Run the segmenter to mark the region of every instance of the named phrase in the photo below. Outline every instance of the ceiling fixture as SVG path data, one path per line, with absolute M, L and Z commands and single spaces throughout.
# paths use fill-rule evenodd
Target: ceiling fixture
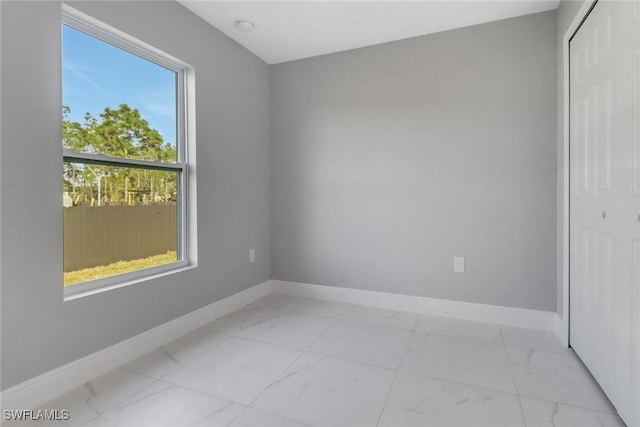
M 239 20 L 235 22 L 235 25 L 240 31 L 245 32 L 250 32 L 254 29 L 254 25 L 252 22 L 244 20 Z

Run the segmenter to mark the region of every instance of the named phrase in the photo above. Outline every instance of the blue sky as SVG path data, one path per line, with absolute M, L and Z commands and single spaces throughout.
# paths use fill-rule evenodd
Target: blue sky
M 157 129 L 166 141 L 175 144 L 176 126 L 176 114 L 175 73 L 153 63 L 97 39 L 63 24 L 63 104 L 71 109 L 70 119 L 83 123 L 86 111 L 99 120 L 99 114 L 107 107 L 115 109 L 122 103 L 139 110 L 142 117 L 148 121 L 151 127 Z

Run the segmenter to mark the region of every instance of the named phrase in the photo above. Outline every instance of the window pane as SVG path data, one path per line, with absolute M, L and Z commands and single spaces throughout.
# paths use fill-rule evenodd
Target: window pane
M 178 195 L 179 181 L 179 172 L 153 170 L 142 168 L 130 168 L 93 165 L 65 161 L 63 178 L 64 186 L 63 200 L 64 210 L 64 286 L 173 262 L 181 259 L 179 228 L 180 215 Z
M 63 27 L 63 145 L 77 152 L 98 153 L 121 157 L 172 162 L 177 160 L 176 142 L 177 138 L 177 113 L 176 94 L 177 74 L 173 71 L 128 52 L 64 24 Z

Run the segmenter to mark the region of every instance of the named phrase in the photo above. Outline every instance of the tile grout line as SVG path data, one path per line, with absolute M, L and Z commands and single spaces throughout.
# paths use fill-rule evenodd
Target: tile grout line
M 397 380 L 400 370 L 396 368 L 394 377 L 390 385 L 379 415 L 375 426 L 379 426 L 381 420 L 388 403 L 391 394 L 393 390 L 393 388 Z M 406 347 L 409 347 L 408 346 L 408 342 Z M 410 337 L 409 341 L 410 341 L 411 337 Z
M 333 358 L 361 364 L 368 365 L 378 368 L 387 369 L 391 368 L 359 361 L 333 356 L 310 350 L 323 337 L 356 306 L 351 304 L 342 313 L 332 317 L 322 316 L 301 311 L 289 310 L 284 310 L 280 308 L 275 308 L 272 310 L 284 313 L 304 315 L 321 319 L 331 319 L 330 323 L 322 333 L 310 344 L 303 348 L 295 348 L 280 344 L 243 337 L 235 335 L 241 331 L 236 331 L 231 335 L 209 330 L 202 328 L 198 328 L 205 332 L 214 333 L 226 337 L 211 347 L 184 362 L 186 364 L 197 358 L 221 344 L 230 337 L 281 347 L 301 352 L 287 367 L 285 367 L 282 371 L 258 396 L 247 405 L 235 402 L 245 407 L 231 422 L 232 423 L 245 412 L 247 408 L 258 409 L 251 406 L 277 379 L 301 358 L 305 352 L 314 353 Z M 403 313 L 416 314 L 411 333 L 402 354 L 398 368 L 392 369 L 396 371 L 377 422 L 379 425 L 389 400 L 391 392 L 396 382 L 400 372 L 400 368 L 410 345 L 411 341 L 415 336 L 417 325 L 420 319 L 420 313 L 401 312 Z M 518 400 L 523 420 L 526 426 L 527 421 L 524 415 L 521 398 L 526 396 L 520 396 L 517 386 L 507 350 L 507 345 L 504 339 L 503 331 L 499 324 L 498 327 L 504 351 L 506 355 L 513 384 L 514 384 L 515 394 Z M 182 388 L 189 389 L 180 385 L 161 380 L 179 367 L 174 368 L 168 373 L 159 378 L 155 378 L 151 376 L 121 367 L 120 368 L 128 372 L 143 376 L 159 382 Z M 378 327 L 408 331 L 408 328 L 397 328 L 369 322 L 363 322 L 356 320 L 345 320 L 345 321 Z M 452 381 L 444 378 L 440 378 L 422 374 L 413 374 L 407 371 L 409 374 L 433 378 L 447 382 L 456 383 L 466 386 L 483 389 L 476 385 Z M 191 390 L 193 391 L 228 401 L 232 402 L 234 401 L 197 390 Z M 504 391 L 487 388 L 489 390 L 507 394 L 512 394 Z M 565 405 L 566 406 L 590 410 L 587 408 L 582 408 L 578 406 L 570 405 Z M 565 354 L 548 351 L 550 353 L 565 356 Z M 551 403 L 564 405 L 565 404 L 557 402 L 549 401 Z M 612 415 L 607 412 L 601 411 L 595 411 L 606 414 Z M 531 398 L 536 400 L 545 401 L 544 399 Z M 273 413 L 272 414 L 280 417 L 280 415 Z
M 507 353 L 507 358 L 511 369 L 511 364 L 507 348 L 519 351 L 532 351 L 544 355 L 562 358 L 572 358 L 577 359 L 580 364 L 585 367 L 588 373 L 599 388 L 601 389 L 599 385 L 592 376 L 591 372 L 584 365 L 584 364 L 572 348 L 564 348 L 563 352 L 536 348 L 535 345 L 509 345 L 505 342 L 503 337 L 504 346 Z M 610 412 L 603 410 L 585 406 L 580 406 L 576 404 L 555 401 L 547 398 L 542 398 L 538 396 L 533 396 L 526 394 L 521 394 L 516 386 L 517 395 L 520 402 L 524 398 L 577 409 L 609 415 L 617 416 L 617 412 Z M 515 377 L 512 370 L 512 374 L 515 384 Z M 502 329 L 500 329 L 501 333 L 502 335 Z
M 608 412 L 597 409 L 590 408 L 561 402 L 558 402 L 551 400 L 535 397 L 524 395 L 518 395 L 519 398 L 523 398 L 545 403 L 549 403 L 574 409 L 584 410 L 585 411 L 594 412 L 600 414 L 614 416 L 618 416 L 617 412 Z
M 232 426 L 234 422 L 244 414 L 249 408 L 249 406 L 245 406 L 236 416 L 232 418 L 230 422 L 227 424 L 225 425 L 228 427 Z
M 381 410 L 380 414 L 376 423 L 376 426 L 379 426 L 383 415 L 388 403 L 391 394 L 395 385 L 400 372 L 400 368 L 404 359 L 415 332 L 415 328 L 418 322 L 420 315 L 418 314 L 415 319 L 411 333 L 408 339 L 401 357 L 397 368 L 395 374 L 394 378 L 390 385 L 389 390 L 386 397 Z
M 302 351 L 308 352 L 312 352 L 311 348 L 317 343 L 324 337 L 325 337 L 330 330 L 337 324 L 340 319 L 336 317 L 331 324 L 320 334 L 319 334 L 317 338 Z
M 302 424 L 309 427 L 313 427 L 314 426 L 303 421 L 298 420 L 285 416 L 269 411 L 262 409 L 255 408 L 250 406 L 246 406 L 246 408 L 242 411 L 240 415 L 238 416 L 229 424 L 226 426 L 228 427 L 232 426 L 235 421 L 247 410 L 251 409 L 251 410 L 263 412 L 271 415 L 277 417 L 285 419 L 294 422 L 298 424 Z
M 233 418 L 227 425 L 227 427 L 232 425 L 247 409 L 252 409 L 262 411 L 272 415 L 284 418 L 303 424 L 307 424 L 307 423 L 289 418 L 269 411 L 252 407 L 251 405 L 259 398 L 262 393 L 268 389 L 271 383 L 254 399 L 250 403 L 246 404 L 205 391 L 178 384 L 173 383 L 166 380 L 159 379 L 155 381 L 168 385 L 168 386 L 186 390 L 221 400 L 244 407 L 240 413 Z M 301 353 L 291 364 L 284 368 L 284 370 L 277 376 L 279 377 L 297 361 L 302 355 Z
M 224 397 L 205 391 L 193 388 L 185 385 L 177 384 L 171 382 L 163 379 L 159 379 L 158 382 L 161 382 L 169 386 L 187 390 L 193 392 L 201 394 L 218 399 L 237 404 L 243 406 L 247 406 L 247 405 L 228 398 Z
M 340 304 L 349 306 L 344 312 L 335 316 L 322 315 L 318 314 L 309 313 L 302 310 L 298 310 L 294 307 L 289 309 L 285 308 L 286 306 L 282 307 L 278 307 L 260 306 L 258 303 L 257 305 L 264 308 L 268 308 L 279 311 L 287 313 L 306 315 L 330 319 L 334 319 L 339 318 L 342 316 L 354 306 L 353 304 L 344 303 L 320 299 L 316 298 L 304 297 L 300 297 L 291 295 L 283 294 L 273 294 L 273 293 L 269 295 L 290 297 L 295 298 L 300 300 L 318 302 L 333 304 Z M 253 304 L 260 300 L 260 298 L 252 303 Z M 261 298 L 266 298 L 266 296 Z
M 398 310 L 394 310 L 381 308 L 362 305 L 353 304 L 349 310 L 348 310 L 340 316 L 339 320 L 342 320 L 346 322 L 351 322 L 368 325 L 376 326 L 378 327 L 404 331 L 412 331 L 417 323 L 417 319 L 419 318 L 421 314 L 416 312 L 411 312 Z M 352 309 L 357 307 L 372 308 L 377 310 L 390 311 L 398 313 L 402 313 L 416 316 L 416 320 L 411 328 L 402 327 L 398 326 L 390 326 L 372 322 L 368 322 L 361 320 L 346 319 L 342 318 Z
M 382 325 L 375 323 L 358 320 L 344 319 L 343 318 L 350 310 L 356 307 L 362 307 L 390 311 L 399 312 L 417 316 L 418 319 L 422 313 L 388 309 L 364 305 L 344 303 L 308 297 L 296 297 L 294 298 L 329 303 L 342 304 L 350 306 L 342 313 L 337 316 L 331 316 L 309 313 L 301 310 L 278 308 L 272 308 L 275 310 L 281 311 L 285 313 L 305 315 L 309 316 L 335 320 L 341 320 L 368 325 L 372 325 L 390 329 L 406 331 L 413 330 L 413 328 L 406 328 L 394 326 Z M 285 294 L 271 294 L 274 295 L 287 295 Z M 417 321 L 417 319 L 414 323 L 414 328 Z M 434 316 L 438 318 L 443 316 Z M 212 333 L 216 331 L 208 331 Z
M 93 416 L 83 423 L 83 426 L 90 422 L 104 415 L 117 408 L 121 404 L 138 393 L 154 385 L 158 380 L 150 377 L 123 369 L 119 367 L 103 375 L 108 375 L 120 370 L 132 375 L 136 376 L 140 376 L 146 379 L 153 380 L 151 383 L 135 389 L 132 393 L 126 394 L 126 396 L 121 399 L 116 399 L 116 402 L 110 405 L 103 410 L 98 412 L 98 411 L 90 407 L 95 414 L 95 416 Z M 88 387 L 88 385 L 96 380 L 92 380 L 76 388 L 82 388 L 87 387 L 91 391 L 92 389 Z M 60 398 L 64 396 L 69 393 L 73 392 L 73 390 L 48 402 L 47 403 Z M 97 379 L 101 377 L 95 378 Z
M 430 335 L 432 334 L 416 329 L 422 314 L 402 311 L 398 312 L 416 315 L 412 328 L 399 328 L 381 325 L 374 323 L 343 319 L 356 305 L 348 304 L 348 308 L 341 314 L 331 317 L 292 310 L 284 310 L 280 308 L 271 308 L 275 311 L 288 314 L 304 315 L 321 319 L 331 319 L 325 330 L 319 334 L 313 342 L 303 348 L 297 348 L 253 338 L 246 338 L 235 334 L 240 333 L 245 328 L 238 330 L 231 334 L 208 330 L 203 327 L 195 329 L 205 332 L 219 335 L 223 338 L 212 346 L 181 362 L 182 368 L 220 345 L 232 337 L 241 340 L 269 345 L 299 352 L 298 356 L 288 365 L 248 404 L 241 403 L 203 391 L 194 389 L 162 379 L 181 368 L 180 364 L 158 378 L 126 368 L 122 365 L 110 372 L 120 370 L 153 380 L 150 384 L 127 396 L 105 410 L 86 421 L 88 423 L 112 411 L 135 395 L 157 384 L 165 384 L 171 387 L 176 387 L 219 399 L 224 401 L 240 405 L 244 408 L 226 425 L 230 426 L 238 420 L 249 408 L 289 420 L 306 424 L 305 422 L 286 417 L 270 411 L 251 406 L 293 366 L 305 353 L 316 354 L 326 357 L 374 367 L 378 369 L 395 370 L 395 374 L 389 388 L 376 424 L 380 425 L 394 387 L 397 382 L 400 373 L 435 379 L 441 381 L 515 396 L 518 400 L 523 422 L 525 426 L 529 425 L 525 416 L 522 403 L 523 398 L 599 413 L 605 415 L 617 416 L 617 414 L 540 398 L 521 395 L 516 384 L 515 376 L 509 355 L 508 348 L 519 349 L 533 349 L 538 352 L 565 357 L 569 354 L 545 350 L 540 350 L 527 346 L 507 345 L 503 332 L 502 325 L 497 324 L 503 348 L 514 387 L 515 393 L 511 393 L 456 381 L 420 373 L 401 370 L 402 365 L 412 341 L 417 333 Z M 370 363 L 334 356 L 310 349 L 326 335 L 340 321 L 359 323 L 365 325 L 411 332 L 406 343 L 397 368 L 391 368 Z M 454 338 L 461 338 L 444 333 L 433 333 L 433 335 L 450 336 Z M 165 346 L 161 346 L 147 353 L 152 353 Z M 240 310 L 228 314 L 240 312 Z M 313 300 L 313 298 L 303 298 Z
M 355 306 L 353 305 L 349 305 L 349 307 L 340 315 L 334 318 L 330 325 L 304 350 L 307 351 L 311 351 L 311 348 L 322 338 L 338 323 L 338 321 L 342 320 L 342 316 L 343 316 Z
M 459 385 L 510 395 L 514 396 L 518 396 L 517 389 L 514 384 L 515 393 L 495 388 L 453 380 L 449 378 L 418 372 L 408 371 L 401 371 L 407 374 L 436 380 Z M 494 346 L 499 346 L 500 344 L 479 340 L 474 340 L 470 338 L 465 338 L 440 332 L 428 332 L 415 329 L 418 323 L 420 314 L 414 325 L 414 330 L 411 337 L 413 337 L 414 333 L 423 334 L 427 336 L 432 336 L 445 337 L 460 340 L 469 341 L 473 341 L 478 344 Z M 498 324 L 489 324 L 494 325 L 499 328 L 498 329 L 501 341 L 503 341 L 502 335 Z M 475 323 L 482 323 L 480 322 L 472 322 Z M 504 348 L 504 341 L 503 343 L 502 342 Z M 509 360 L 507 356 L 507 361 Z
M 441 377 L 420 373 L 409 371 L 399 371 L 404 374 L 427 379 L 434 380 L 450 384 L 487 391 L 511 396 L 518 397 L 518 395 L 514 393 L 508 392 L 501 390 L 484 386 L 457 381 Z
M 332 322 L 311 344 L 304 349 L 294 349 L 300 351 L 300 355 L 289 365 L 263 390 L 245 407 L 248 408 L 257 409 L 252 406 L 271 386 L 281 376 L 302 357 L 304 353 L 313 353 L 322 355 L 324 357 L 329 357 L 354 363 L 359 363 L 381 369 L 391 369 L 385 367 L 337 357 L 325 354 L 310 350 L 321 338 L 325 336 L 332 327 L 341 320 L 344 315 L 356 305 L 350 304 L 348 308 L 341 314 L 335 317 L 330 318 Z M 388 392 L 378 419 L 378 424 L 382 415 L 394 384 L 399 373 L 399 369 L 392 369 L 396 372 Z M 405 346 L 400 363 L 401 363 L 410 343 L 413 332 L 418 321 L 419 315 L 417 315 L 410 335 Z M 234 335 L 234 337 L 247 340 L 262 343 L 266 342 Z M 324 316 L 319 316 L 306 313 L 302 313 L 294 311 L 290 311 L 290 313 L 309 315 L 322 318 Z M 359 322 L 355 321 L 354 322 L 368 325 L 372 325 L 367 322 Z M 290 347 L 282 345 L 282 347 L 293 349 Z M 240 416 L 239 414 L 230 425 Z M 401 328 L 389 328 L 394 330 Z M 265 343 L 272 345 L 278 345 L 271 343 Z M 245 409 L 240 413 L 244 413 Z M 275 309 L 278 310 L 285 311 L 280 309 Z M 374 324 L 374 326 L 381 326 Z M 279 414 L 272 414 L 279 416 Z
M 208 352 L 212 350 L 224 342 L 231 338 L 269 345 L 295 351 L 300 353 L 296 358 L 279 373 L 274 380 L 278 378 L 298 360 L 304 354 L 305 350 L 291 347 L 238 336 L 236 334 L 246 328 L 242 328 L 230 334 L 202 329 L 207 332 L 224 336 L 225 338 L 218 343 L 186 362 L 186 365 L 199 358 Z M 266 386 L 252 401 L 247 404 L 242 403 L 204 391 L 195 389 L 171 382 L 165 378 L 179 368 L 180 366 L 172 370 L 168 373 L 157 379 L 144 375 L 145 377 L 150 378 L 168 385 L 185 389 L 223 400 L 243 406 L 245 408 L 227 425 L 230 426 L 272 385 L 273 381 Z M 272 308 L 275 312 L 300 314 L 293 311 L 288 311 L 277 308 Z M 240 309 L 228 314 L 230 315 L 240 312 Z M 261 323 L 271 319 L 267 319 L 256 324 Z M 321 318 L 323 316 L 315 316 Z M 219 319 L 215 319 L 212 323 Z M 273 415 L 281 416 L 276 414 Z
M 295 297 L 297 298 L 306 300 L 347 305 L 349 306 L 343 313 L 336 316 L 331 316 L 323 315 L 290 309 L 285 309 L 280 307 L 274 308 L 266 306 L 261 306 L 264 308 L 270 308 L 273 310 L 291 314 L 295 314 L 334 320 L 343 320 L 343 321 L 375 326 L 397 330 L 406 331 L 411 331 L 414 329 L 418 319 L 422 314 L 418 312 L 413 312 L 380 308 L 365 305 L 342 303 L 307 297 Z M 412 315 L 416 315 L 416 319 L 412 328 L 407 328 L 395 326 L 382 325 L 377 323 L 348 319 L 342 319 L 349 311 L 356 307 L 362 307 L 404 313 Z M 218 331 L 208 330 L 204 329 L 208 332 L 222 334 Z M 240 309 L 228 314 L 229 315 L 240 312 Z M 285 295 L 283 294 L 271 294 L 274 295 Z M 441 316 L 433 316 L 436 317 L 443 317 Z M 253 326 L 252 324 L 247 327 Z
M 118 403 L 113 407 L 92 417 L 83 424 L 84 425 L 91 422 L 100 417 L 116 409 L 134 395 L 152 387 L 157 384 L 162 384 L 168 387 L 164 390 L 160 391 L 160 393 L 174 388 L 185 390 L 205 396 L 213 398 L 233 404 L 242 406 L 244 408 L 225 426 L 229 427 L 249 409 L 258 410 L 278 417 L 283 418 L 299 423 L 309 425 L 309 424 L 265 410 L 251 407 L 250 404 L 244 404 L 231 399 L 193 388 L 182 385 L 172 383 L 168 381 L 160 379 L 154 379 L 155 381 L 136 392 L 132 395 L 127 397 L 123 401 Z M 290 364 L 285 370 L 289 368 Z
M 353 306 L 352 305 L 339 316 L 331 318 L 333 321 L 322 334 L 320 334 L 316 340 L 304 349 L 293 349 L 300 352 L 301 353 L 274 378 L 246 407 L 229 425 L 229 426 L 233 424 L 241 414 L 245 412 L 247 407 L 256 410 L 262 410 L 252 406 L 271 386 L 307 352 L 322 336 L 324 336 L 339 319 L 343 315 Z M 285 417 L 283 417 L 300 423 L 307 424 L 306 422 Z M 236 336 L 236 338 L 246 339 L 250 341 L 263 342 Z M 264 411 L 280 417 L 282 417 L 281 415 L 272 413 L 268 411 Z M 291 313 L 302 314 L 306 313 L 299 313 L 291 310 Z M 285 346 L 281 346 L 289 349 L 293 348 Z M 323 318 L 323 316 L 317 316 L 315 317 Z M 275 345 L 270 343 L 268 344 Z
M 119 367 L 121 369 L 156 380 L 161 380 L 171 374 L 175 371 L 179 369 L 184 367 L 202 356 L 217 347 L 221 344 L 228 340 L 231 336 L 223 334 L 217 334 L 223 337 L 220 341 L 216 343 L 199 353 L 189 358 L 179 362 L 172 368 L 167 372 L 159 377 L 154 377 L 148 374 L 139 372 L 131 369 L 132 368 L 126 368 L 124 367 L 126 364 Z M 165 346 L 162 346 L 142 356 L 143 357 L 158 350 Z M 132 362 L 128 362 L 128 364 Z
M 400 370 L 357 360 L 337 356 L 328 354 L 315 350 L 311 350 L 312 346 L 325 335 L 334 324 L 343 319 L 334 317 L 332 318 L 321 316 L 311 315 L 314 316 L 333 320 L 333 322 L 310 346 L 305 349 L 297 348 L 266 341 L 262 341 L 258 339 L 242 337 L 234 335 L 228 335 L 231 337 L 252 342 L 286 348 L 292 350 L 316 354 L 326 357 L 353 363 L 357 363 L 373 367 L 379 369 L 386 369 L 400 371 Z M 471 384 L 422 373 L 417 373 L 406 371 L 402 371 L 408 374 L 426 378 L 430 378 L 454 384 L 486 390 L 514 396 L 518 398 L 523 397 L 530 398 L 527 396 L 520 396 L 516 389 L 516 393 L 513 393 L 498 389 L 480 386 L 476 384 Z M 609 412 L 594 410 L 573 405 L 568 405 L 548 400 L 531 397 L 533 399 L 551 403 L 556 403 L 579 409 L 590 410 L 601 413 L 611 415 Z M 410 339 L 414 336 L 413 332 L 426 333 L 422 331 L 416 331 L 415 328 L 419 320 L 419 315 L 415 319 L 413 330 Z M 387 327 L 367 322 L 362 322 L 354 321 L 352 322 L 388 328 Z M 501 329 L 500 331 L 503 347 L 506 347 Z M 446 334 L 435 333 L 433 335 L 450 336 Z M 563 355 L 564 354 L 553 352 L 544 352 L 546 353 Z M 306 314 L 292 311 L 287 313 L 302 314 Z M 510 373 L 513 381 L 513 372 Z M 409 331 L 405 328 L 400 330 Z M 399 330 L 401 328 L 390 328 Z M 404 357 L 404 353 L 401 361 Z
M 234 338 L 236 339 L 264 345 L 272 346 L 300 352 L 305 353 L 310 353 L 343 361 L 360 364 L 379 369 L 394 370 L 398 370 L 395 368 L 382 366 L 374 364 L 370 362 L 366 362 L 347 358 L 329 354 L 316 350 L 309 349 L 311 347 L 303 348 L 299 348 L 277 343 L 270 342 L 266 341 L 262 341 L 258 339 L 254 338 L 249 338 L 238 336 L 229 336 L 229 338 Z M 321 337 L 317 338 L 320 339 Z
M 322 319 L 331 320 L 330 324 L 327 327 L 311 344 L 303 348 L 295 347 L 283 344 L 265 340 L 261 340 L 257 338 L 251 338 L 238 335 L 237 334 L 248 328 L 273 319 L 268 319 L 251 325 L 245 328 L 242 328 L 235 331 L 230 335 L 225 335 L 229 338 L 234 338 L 253 342 L 263 344 L 271 345 L 304 352 L 314 352 L 310 350 L 312 346 L 324 336 L 340 319 L 339 317 L 328 317 L 306 314 L 306 315 Z M 305 315 L 305 313 L 283 311 L 279 309 L 274 309 L 285 313 L 292 314 Z M 319 352 L 315 352 L 321 354 L 325 355 Z
M 328 319 L 332 320 L 332 322 L 325 331 L 320 334 L 310 345 L 305 348 L 297 348 L 286 345 L 262 340 L 254 338 L 250 338 L 234 335 L 243 330 L 235 331 L 232 335 L 220 333 L 219 331 L 211 331 L 205 330 L 206 332 L 215 333 L 226 336 L 225 340 L 232 337 L 262 344 L 272 345 L 298 351 L 312 353 L 349 362 L 361 364 L 383 369 L 390 369 L 399 372 L 400 368 L 391 368 L 357 360 L 337 356 L 311 349 L 321 338 L 325 336 L 330 329 L 340 320 L 366 325 L 397 330 L 408 331 L 408 328 L 399 328 L 380 325 L 375 323 L 358 321 L 356 320 L 344 320 L 343 317 L 357 305 L 350 304 L 348 308 L 341 314 L 336 317 L 330 317 L 307 313 L 302 311 L 289 310 L 285 310 L 281 308 L 271 308 L 276 311 L 283 313 L 305 315 L 313 317 Z M 503 390 L 499 390 L 458 381 L 453 381 L 449 379 L 430 375 L 407 372 L 408 374 L 431 378 L 460 385 L 478 388 L 496 392 L 514 395 L 514 393 L 510 393 Z M 410 341 L 414 334 L 421 315 L 418 313 L 399 311 L 403 313 L 415 314 L 416 316 L 411 329 L 411 334 L 408 342 L 405 347 L 405 351 L 402 356 L 400 363 L 401 364 L 406 354 L 406 350 Z M 500 325 L 496 324 L 499 330 L 503 346 L 506 346 Z M 140 374 L 155 380 L 158 380 L 168 375 L 168 374 L 160 378 L 151 377 L 144 374 Z M 435 333 L 435 335 L 450 336 L 447 334 Z M 305 298 L 303 299 L 315 300 L 311 298 Z M 239 310 L 230 314 L 241 312 Z M 222 343 L 217 343 L 213 348 Z M 131 372 L 139 374 L 138 372 L 133 371 Z M 513 373 L 511 373 L 512 379 L 513 382 Z M 519 396 L 516 391 L 515 395 Z M 570 407 L 574 405 L 566 405 Z M 584 410 L 588 408 L 580 408 Z M 606 414 L 608 412 L 602 412 Z
M 516 396 L 524 424 L 526 427 L 528 424 L 524 412 L 518 388 L 515 380 L 515 376 L 512 368 L 511 361 L 508 354 L 507 349 L 506 343 L 503 334 L 502 329 L 500 325 L 498 325 L 498 328 L 500 335 L 505 355 L 508 365 L 509 370 L 512 380 L 516 394 Z
M 249 338 L 233 335 L 235 338 L 263 344 L 272 345 L 298 351 L 310 353 L 348 362 L 361 364 L 373 367 L 377 369 L 387 369 L 397 371 L 394 380 L 393 385 L 400 371 L 399 367 L 397 368 L 391 368 L 357 360 L 337 356 L 311 349 L 311 347 L 323 337 L 338 321 L 343 320 L 342 317 L 352 308 L 356 305 L 352 305 L 339 317 L 328 318 L 333 320 L 332 324 L 311 344 L 304 349 L 292 347 L 285 345 L 261 340 L 254 338 Z M 512 395 L 518 397 L 517 393 L 512 393 L 505 391 L 457 381 L 453 381 L 449 379 L 430 375 L 406 372 L 408 374 L 423 377 L 474 388 L 487 390 L 489 391 Z M 416 318 L 413 323 L 410 336 L 405 347 L 404 352 L 400 361 L 400 366 L 405 356 L 410 343 L 416 332 L 425 333 L 421 331 L 417 331 L 416 328 L 420 318 L 420 314 L 416 313 L 409 314 L 417 314 Z M 368 322 L 353 321 L 353 322 L 365 325 L 398 330 L 408 331 L 408 328 L 395 328 L 383 326 Z M 292 311 L 287 311 L 288 313 L 299 314 L 305 314 L 326 319 L 327 317 Z M 435 335 L 450 336 L 446 334 L 433 333 Z M 390 393 L 391 389 L 387 395 L 387 399 Z M 386 405 L 387 400 L 385 400 L 385 404 L 383 410 Z M 253 404 L 255 400 L 250 403 Z M 279 309 L 276 310 L 284 311 Z
M 125 402 L 131 397 L 149 388 L 158 383 L 161 383 L 176 387 L 182 387 L 182 386 L 161 380 L 165 377 L 182 366 L 178 365 L 159 378 L 154 377 L 148 374 L 139 372 L 125 366 L 125 365 L 134 361 L 130 361 L 104 374 L 103 376 L 111 374 L 119 370 L 135 376 L 139 376 L 151 380 L 151 383 L 138 389 L 130 394 L 128 394 L 120 400 L 116 400 L 114 404 L 109 406 L 89 419 L 87 423 L 112 411 Z M 184 364 L 187 364 L 228 339 L 230 336 L 224 336 L 224 339 L 189 359 L 184 361 Z M 165 346 L 161 346 L 139 357 L 143 357 L 156 351 Z M 77 388 L 87 387 L 87 383 L 88 385 L 101 377 L 87 382 Z M 52 401 L 63 397 L 66 393 L 64 394 L 44 403 L 43 406 Z M 196 390 L 191 390 L 194 391 L 203 392 Z M 180 337 L 175 340 L 181 339 Z M 220 397 L 216 396 L 211 396 L 214 397 Z M 72 389 L 69 393 L 73 391 Z
M 421 373 L 417 373 L 406 371 L 402 371 L 403 373 L 420 377 L 432 379 L 448 383 L 484 390 L 507 395 L 515 396 L 518 400 L 520 406 L 519 398 L 512 374 L 512 381 L 514 381 L 515 394 L 505 391 L 457 381 L 449 379 Z M 433 333 L 433 334 L 421 331 L 415 329 L 421 316 L 418 313 L 412 332 L 410 339 L 405 349 L 405 352 L 401 359 L 400 365 L 397 370 L 396 379 L 394 379 L 394 384 L 400 372 L 401 372 L 400 367 L 405 356 L 411 340 L 414 336 L 416 332 L 432 335 L 450 336 L 446 334 Z M 501 339 L 503 342 L 503 349 L 504 347 L 504 342 L 501 331 L 499 330 Z M 526 421 L 523 414 L 523 420 L 526 426 Z M 382 415 L 382 412 L 378 422 L 378 424 Z M 385 401 L 385 406 L 385 410 L 387 401 Z M 507 356 L 507 361 L 509 360 Z M 500 326 L 496 324 L 496 326 Z M 509 368 L 511 370 L 510 365 Z M 522 407 L 521 412 L 522 414 Z
M 260 410 L 263 409 L 254 408 L 252 405 L 277 381 L 282 377 L 285 373 L 289 369 L 303 356 L 305 352 L 301 350 L 296 350 L 301 352 L 300 354 L 276 376 L 274 378 L 253 400 L 246 405 L 248 409 L 249 408 Z M 274 415 L 282 416 L 278 414 L 274 414 Z M 302 420 L 301 422 L 305 423 Z M 296 421 L 298 420 L 293 420 Z

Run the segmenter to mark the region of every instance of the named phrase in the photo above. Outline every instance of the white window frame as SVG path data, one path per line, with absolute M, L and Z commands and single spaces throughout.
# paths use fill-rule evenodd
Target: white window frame
M 177 251 L 180 259 L 174 262 L 101 278 L 63 287 L 65 301 L 88 295 L 145 281 L 196 266 L 195 241 L 195 202 L 188 193 L 195 188 L 194 164 L 195 165 L 193 136 L 194 124 L 192 110 L 195 106 L 193 99 L 193 69 L 185 63 L 94 18 L 63 4 L 62 11 L 62 25 L 68 26 L 176 73 L 176 106 L 177 110 L 176 125 L 176 146 L 177 158 L 175 163 L 138 159 L 124 158 L 95 153 L 81 153 L 63 147 L 63 162 L 71 162 L 122 167 L 134 167 L 174 172 L 178 172 L 178 204 L 177 227 L 179 234 Z

